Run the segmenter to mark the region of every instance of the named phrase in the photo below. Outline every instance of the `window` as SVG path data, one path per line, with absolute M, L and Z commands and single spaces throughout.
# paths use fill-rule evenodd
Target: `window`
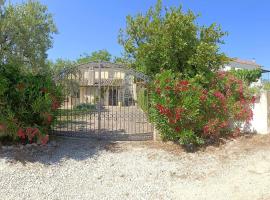
M 114 74 L 114 78 L 117 79 L 124 79 L 124 73 L 122 72 L 115 72 Z
M 108 75 L 108 71 L 101 71 L 101 79 L 108 79 L 109 73 Z M 95 79 L 99 79 L 99 73 L 97 70 L 95 73 Z
M 87 72 L 84 72 L 84 79 L 88 79 L 89 77 L 89 72 L 85 71 Z

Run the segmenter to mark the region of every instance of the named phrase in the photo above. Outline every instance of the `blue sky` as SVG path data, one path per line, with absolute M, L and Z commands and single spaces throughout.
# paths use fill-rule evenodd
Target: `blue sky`
M 125 17 L 129 14 L 134 15 L 139 12 L 145 12 L 150 6 L 155 4 L 155 0 L 86 0 L 67 1 L 45 0 L 41 0 L 42 3 L 48 6 L 49 10 L 53 15 L 58 28 L 59 34 L 54 37 L 54 47 L 48 53 L 50 59 L 62 58 L 75 59 L 85 52 L 89 53 L 96 50 L 105 49 L 117 56 L 121 55 L 122 48 L 117 41 L 119 29 L 125 27 Z M 214 22 L 222 25 L 223 30 L 228 31 L 230 35 L 224 38 L 226 44 L 221 47 L 221 50 L 231 57 L 238 57 L 244 59 L 251 59 L 255 58 L 256 62 L 270 69 L 270 38 L 270 0 L 177 0 L 163 0 L 164 6 L 177 6 L 181 4 L 184 10 L 190 9 L 201 16 L 198 20 L 199 25 L 208 25 Z M 20 2 L 20 0 L 11 0 L 11 2 Z

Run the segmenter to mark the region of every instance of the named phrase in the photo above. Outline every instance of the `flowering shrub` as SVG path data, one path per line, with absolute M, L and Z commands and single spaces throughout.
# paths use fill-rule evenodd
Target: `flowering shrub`
M 153 122 L 163 138 L 169 140 L 178 141 L 183 144 L 203 144 L 206 139 L 216 139 L 227 134 L 235 134 L 239 133 L 239 127 L 244 122 L 249 122 L 252 118 L 252 105 L 256 99 L 248 92 L 247 86 L 244 83 L 229 72 L 223 72 L 213 73 L 207 82 L 202 82 L 199 76 L 186 80 L 181 79 L 181 75 L 168 70 L 162 72 L 156 76 L 152 89 L 152 105 L 150 114 Z
M 5 66 L 0 68 L 0 88 L 3 88 L 0 94 L 0 135 L 7 135 L 11 136 L 15 139 L 19 139 L 26 143 L 38 142 L 39 143 L 46 144 L 49 138 L 48 133 L 51 126 L 55 119 L 56 109 L 61 105 L 62 99 L 61 88 L 55 85 L 49 73 L 39 74 L 35 74 L 21 72 L 17 68 L 10 66 Z

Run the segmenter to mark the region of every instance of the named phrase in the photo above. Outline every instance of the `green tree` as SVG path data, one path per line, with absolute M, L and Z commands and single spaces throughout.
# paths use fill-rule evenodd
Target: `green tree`
M 70 68 L 74 66 L 75 64 L 76 66 L 76 62 L 74 61 L 73 61 L 66 59 L 62 59 L 61 58 L 57 59 L 55 62 L 49 61 L 48 62 L 48 66 L 49 64 L 51 71 L 54 72 L 52 73 L 56 75 L 58 74 L 64 69 Z
M 81 64 L 89 62 L 95 62 L 102 61 L 111 62 L 112 60 L 112 55 L 106 50 L 98 50 L 100 51 L 95 51 L 90 54 L 85 54 L 80 57 L 77 61 L 78 64 Z
M 153 75 L 161 71 L 159 69 L 169 69 L 180 72 L 191 78 L 197 74 L 206 75 L 213 71 L 218 70 L 221 65 L 228 59 L 222 52 L 220 54 L 219 45 L 223 43 L 222 37 L 227 34 L 221 30 L 220 26 L 213 24 L 209 26 L 199 26 L 196 22 L 197 16 L 191 11 L 184 13 L 181 7 L 174 7 L 163 9 L 161 0 L 159 0 L 154 8 L 151 7 L 145 14 L 138 14 L 135 16 L 126 16 L 127 24 L 126 28 L 120 30 L 119 38 L 119 42 L 124 48 L 126 56 L 132 63 L 133 67 L 150 75 Z
M 27 1 L 29 2 L 13 5 L 9 3 L 2 5 L 0 11 L 0 58 L 0 64 L 11 64 L 22 67 L 25 71 L 37 72 L 41 70 L 39 69 L 44 69 L 46 61 L 47 55 L 47 50 L 52 47 L 52 42 L 53 36 L 57 31 L 56 27 L 53 21 L 52 15 L 48 11 L 47 7 L 35 1 Z

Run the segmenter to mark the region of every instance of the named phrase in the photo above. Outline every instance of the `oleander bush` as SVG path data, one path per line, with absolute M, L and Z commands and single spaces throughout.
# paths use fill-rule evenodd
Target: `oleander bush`
M 61 87 L 56 85 L 53 80 L 50 73 L 47 72 L 36 74 L 20 71 L 18 67 L 4 65 L 6 66 L 0 66 L 0 129 L 0 136 L 7 136 L 11 137 L 15 140 L 19 140 L 26 143 L 36 142 L 46 144 L 49 138 L 48 133 L 55 120 L 56 111 L 60 106 L 63 100 L 61 89 Z
M 252 106 L 256 98 L 249 92 L 248 87 L 243 81 L 237 78 L 231 72 L 215 72 L 209 75 L 208 79 L 203 81 L 199 75 L 192 78 L 186 79 L 179 73 L 172 72 L 171 70 L 166 70 L 156 75 L 154 83 L 152 84 L 151 101 L 151 109 L 150 116 L 156 127 L 159 131 L 163 139 L 175 141 L 178 141 L 182 144 L 202 144 L 208 139 L 216 139 L 230 135 L 235 136 L 239 134 L 241 123 L 248 122 L 252 119 Z

